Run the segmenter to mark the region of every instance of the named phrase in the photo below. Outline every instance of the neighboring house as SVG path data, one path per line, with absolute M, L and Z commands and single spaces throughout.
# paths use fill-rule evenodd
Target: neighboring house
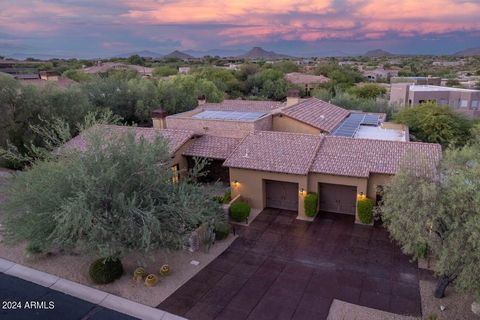
M 293 72 L 294 73 L 289 73 L 285 75 L 285 79 L 289 82 L 296 85 L 300 87 L 304 90 L 304 94 L 308 96 L 310 95 L 311 90 L 318 87 L 322 84 L 331 80 L 326 77 L 321 75 L 317 76 L 303 73 Z
M 33 79 L 40 79 L 40 76 L 38 71 L 36 68 L 20 67 L 6 66 L 8 67 L 4 67 L 0 68 L 0 73 L 3 73 L 11 75 L 13 77 L 18 80 Z
M 286 102 L 265 101 L 225 100 L 221 103 L 206 103 L 203 99 L 194 110 L 169 116 L 161 109 L 152 112 L 154 128 L 132 128 L 139 136 L 152 137 L 159 133 L 169 140 L 173 172 L 184 172 L 193 166 L 195 156 L 211 159 L 208 168 L 210 181 L 220 180 L 231 185 L 233 197 L 239 196 L 257 210 L 270 207 L 296 211 L 299 219 L 313 220 L 305 215 L 303 199 L 308 192 L 319 193 L 319 210 L 344 214 L 357 215 L 357 197 L 365 195 L 373 199 L 380 199 L 379 191 L 392 176 L 399 171 L 402 165 L 434 171 L 441 156 L 441 148 L 438 144 L 415 143 L 380 133 L 392 131 L 406 133 L 402 128 L 388 129 L 388 123 L 384 123 L 384 115 L 349 111 L 316 98 L 300 99 L 291 91 Z M 362 126 L 380 130 L 370 139 L 358 138 L 357 134 L 362 131 Z M 79 136 L 68 143 L 73 147 L 82 148 L 83 138 Z M 109 134 L 128 129 L 124 127 L 108 126 Z
M 405 107 L 415 106 L 424 102 L 433 101 L 440 105 L 448 105 L 456 110 L 471 116 L 480 116 L 480 90 L 467 89 L 448 87 L 425 85 L 403 84 L 391 84 L 390 103 Z
M 392 77 L 390 78 L 390 82 L 391 84 L 396 83 L 406 83 L 418 85 L 433 85 L 440 86 L 442 81 L 443 80 L 439 77 L 433 77 L 430 76 L 426 77 Z
M 50 81 L 57 81 L 60 79 L 60 75 L 57 72 L 53 71 L 40 71 L 40 79 Z
M 178 72 L 181 74 L 189 74 L 191 70 L 191 67 L 187 67 L 183 66 L 185 67 L 180 67 L 178 68 Z
M 452 67 L 457 66 L 461 66 L 465 65 L 465 61 L 464 60 L 460 60 L 458 61 L 436 61 L 432 62 L 432 65 L 435 66 Z
M 57 87 L 61 89 L 65 89 L 76 83 L 76 82 L 68 78 L 60 76 L 55 80 L 46 80 L 37 78 L 35 79 L 24 79 L 23 78 L 22 83 L 26 85 L 32 85 L 39 88 L 43 88 L 50 85 Z
M 388 80 L 392 77 L 394 77 L 398 76 L 398 70 L 390 69 L 376 68 L 378 69 L 370 70 L 363 70 L 362 73 L 365 78 L 370 81 L 387 80 Z
M 108 72 L 112 70 L 133 70 L 138 72 L 141 76 L 151 77 L 153 73 L 153 68 L 146 67 L 137 65 L 132 65 L 119 62 L 105 62 L 99 61 L 95 66 L 87 67 L 81 70 L 84 72 L 90 74 L 104 73 Z

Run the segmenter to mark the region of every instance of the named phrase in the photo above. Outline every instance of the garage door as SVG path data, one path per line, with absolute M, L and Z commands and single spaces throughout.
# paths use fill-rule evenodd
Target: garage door
M 294 183 L 284 182 L 279 181 L 265 180 L 266 196 L 266 207 L 297 211 L 298 209 L 298 184 Z
M 356 207 L 356 187 L 342 185 L 319 183 L 319 210 L 323 211 L 355 215 Z

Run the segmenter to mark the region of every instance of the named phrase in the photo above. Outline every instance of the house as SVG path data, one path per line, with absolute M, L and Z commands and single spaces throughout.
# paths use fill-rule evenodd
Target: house
M 191 67 L 185 66 L 184 67 L 180 67 L 178 68 L 178 72 L 181 74 L 189 74 L 191 70 Z
M 448 105 L 456 110 L 471 116 L 480 116 L 480 90 L 467 89 L 429 85 L 400 84 L 391 84 L 390 103 L 405 107 L 415 106 L 421 103 L 429 101 L 433 101 L 440 105 Z
M 57 81 L 60 79 L 60 75 L 57 72 L 53 71 L 40 71 L 40 79 L 50 81 Z
M 225 100 L 220 103 L 207 103 L 203 98 L 199 102 L 198 107 L 190 111 L 169 116 L 161 109 L 152 112 L 153 128 L 131 128 L 136 134 L 147 138 L 159 134 L 169 140 L 173 172 L 184 172 L 192 166 L 196 157 L 209 158 L 210 162 L 208 168 L 210 181 L 220 180 L 231 185 L 233 198 L 238 196 L 256 209 L 271 207 L 297 212 L 298 219 L 313 220 L 305 215 L 303 199 L 309 191 L 319 194 L 319 210 L 357 216 L 357 197 L 364 195 L 376 200 L 382 187 L 404 165 L 416 168 L 423 173 L 430 173 L 435 170 L 441 155 L 441 147 L 436 144 L 410 142 L 381 132 L 406 132 L 398 128 L 389 128 L 384 115 L 349 111 L 316 98 L 300 99 L 297 92 L 290 92 L 286 102 L 269 101 Z M 356 136 L 362 127 L 378 128 L 378 132 L 368 137 Z M 83 143 L 81 135 L 68 143 L 73 147 L 81 148 Z M 116 130 L 125 130 L 129 128 L 110 126 L 106 130 L 112 133 Z
M 305 95 L 309 96 L 311 91 L 316 88 L 320 85 L 331 80 L 325 76 L 319 75 L 320 76 L 296 72 L 295 72 L 285 74 L 285 80 L 300 87 L 304 90 Z
M 390 82 L 391 84 L 396 83 L 408 83 L 418 85 L 433 85 L 440 86 L 442 81 L 443 80 L 439 77 L 433 77 L 430 76 L 426 77 L 392 77 L 390 78 Z
M 377 69 L 371 70 L 363 70 L 362 73 L 365 78 L 370 81 L 387 80 L 388 80 L 392 77 L 394 77 L 398 76 L 398 70 L 394 69 L 375 68 Z

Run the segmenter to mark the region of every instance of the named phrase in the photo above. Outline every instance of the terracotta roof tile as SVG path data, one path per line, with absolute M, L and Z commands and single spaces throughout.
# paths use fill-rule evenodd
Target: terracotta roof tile
M 376 140 L 348 138 L 344 137 L 326 136 L 323 140 L 311 167 L 310 171 L 318 173 L 359 177 L 368 177 L 370 173 L 391 174 L 396 174 L 402 165 L 420 168 L 424 167 L 424 163 L 430 170 L 435 170 L 436 166 L 441 158 L 441 147 L 437 144 Z
M 194 132 L 187 130 L 165 129 L 144 128 L 140 127 L 118 126 L 114 125 L 102 125 L 101 128 L 105 131 L 105 135 L 114 134 L 118 134 L 126 132 L 128 130 L 134 130 L 137 138 L 143 137 L 148 140 L 153 140 L 157 134 L 159 134 L 168 140 L 169 144 L 170 153 L 173 154 L 184 144 L 191 138 L 194 136 Z M 83 132 L 66 143 L 65 147 L 70 148 L 74 148 L 84 150 L 86 146 L 86 141 Z
M 265 131 L 258 131 L 248 135 L 226 160 L 223 166 L 238 168 L 302 175 L 306 175 L 316 153 L 318 147 L 323 137 L 318 135 Z
M 316 98 L 311 98 L 302 101 L 297 104 L 291 106 L 283 109 L 282 113 L 292 118 L 308 124 L 323 131 L 330 133 L 350 114 L 350 112 L 342 108 L 318 99 Z
M 206 110 L 212 110 L 233 111 L 256 112 L 254 111 L 263 112 L 269 112 L 282 106 L 284 102 L 276 101 L 268 101 L 246 100 L 225 100 L 220 103 L 206 103 L 202 105 L 199 105 L 199 108 Z
M 205 135 L 195 139 L 187 148 L 183 155 L 190 156 L 202 157 L 216 159 L 227 159 L 234 149 L 238 146 L 242 139 L 238 138 L 221 137 L 217 136 Z

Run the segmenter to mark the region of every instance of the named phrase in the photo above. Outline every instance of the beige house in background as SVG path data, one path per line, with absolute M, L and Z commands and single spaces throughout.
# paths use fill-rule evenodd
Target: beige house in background
M 198 107 L 188 112 L 167 116 L 163 110 L 156 110 L 152 114 L 154 128 L 133 128 L 140 137 L 152 138 L 158 133 L 170 141 L 172 169 L 176 174 L 183 172 L 193 165 L 195 157 L 210 158 L 209 175 L 210 182 L 219 180 L 231 186 L 232 196 L 239 197 L 250 204 L 252 208 L 260 210 L 269 207 L 297 212 L 298 219 L 313 220 L 304 213 L 304 198 L 309 191 L 319 194 L 318 211 L 357 216 L 357 197 L 365 195 L 376 200 L 383 185 L 404 165 L 421 168 L 427 167 L 433 172 L 441 156 L 441 146 L 434 144 L 408 142 L 391 133 L 405 133 L 404 128 L 389 128 L 389 124 L 384 122 L 384 115 L 352 112 L 315 98 L 301 99 L 291 92 L 286 102 L 267 101 L 225 100 L 221 103 L 208 103 L 200 101 Z M 373 137 L 357 138 L 357 132 L 361 131 L 361 127 L 368 127 L 374 131 Z M 81 135 L 70 142 L 74 147 L 81 147 L 83 142 Z M 125 130 L 125 127 L 108 126 L 108 130 Z
M 480 116 L 480 90 L 467 89 L 427 85 L 418 85 L 407 83 L 399 83 L 391 85 L 390 103 L 404 107 L 408 107 L 415 106 L 424 102 L 433 101 L 440 105 L 447 105 L 459 111 L 471 116 Z
M 319 76 L 315 75 L 308 74 L 296 72 L 292 72 L 294 73 L 289 73 L 285 75 L 285 79 L 289 82 L 293 84 L 297 85 L 303 89 L 306 96 L 309 96 L 311 91 L 312 90 L 319 87 L 322 84 L 330 81 L 330 79 L 324 76 L 320 75 Z

